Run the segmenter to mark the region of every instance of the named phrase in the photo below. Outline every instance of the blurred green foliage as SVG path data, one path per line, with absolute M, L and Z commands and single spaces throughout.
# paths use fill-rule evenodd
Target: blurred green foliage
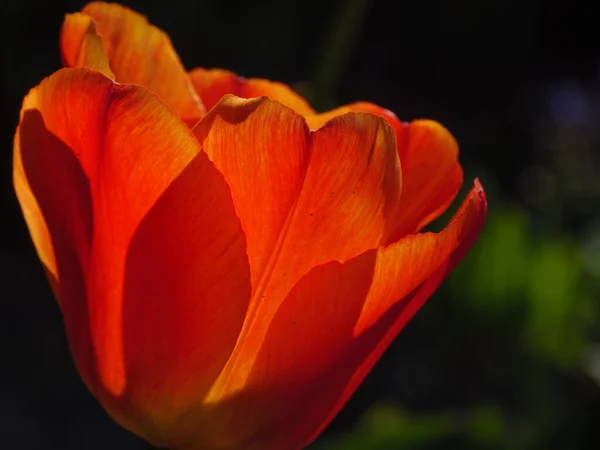
M 490 214 L 486 227 L 475 249 L 457 269 L 449 281 L 451 293 L 454 297 L 463 299 L 473 311 L 487 316 L 487 320 L 519 322 L 520 326 L 514 329 L 516 333 L 521 333 L 524 340 L 533 352 L 537 352 L 558 365 L 575 365 L 582 361 L 589 335 L 589 329 L 596 317 L 592 294 L 592 281 L 583 271 L 580 248 L 576 240 L 560 236 L 545 236 L 535 232 L 527 211 L 515 206 L 497 206 Z
M 423 414 L 411 414 L 391 405 L 377 404 L 370 408 L 356 427 L 354 431 L 316 445 L 314 449 L 333 450 L 354 450 L 371 449 L 375 450 L 400 449 L 419 449 L 431 444 L 437 443 L 448 438 L 466 434 L 472 442 L 478 445 L 493 445 L 499 442 L 502 437 L 505 425 L 500 411 L 493 407 L 481 407 L 468 412 L 446 411 Z

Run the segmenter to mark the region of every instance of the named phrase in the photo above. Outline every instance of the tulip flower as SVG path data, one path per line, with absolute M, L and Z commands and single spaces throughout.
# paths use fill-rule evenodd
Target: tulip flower
M 280 83 L 239 77 L 227 71 L 197 69 L 187 74 L 166 36 L 138 14 L 119 5 L 94 3 L 66 18 L 61 35 L 61 48 L 65 67 L 44 80 L 25 97 L 14 142 L 14 186 L 33 241 L 63 315 L 69 345 L 79 373 L 90 391 L 117 422 L 155 445 L 181 450 L 212 449 L 286 450 L 303 448 L 316 438 L 353 393 L 394 338 L 474 244 L 486 218 L 486 199 L 478 180 L 448 225 L 439 234 L 420 231 L 450 206 L 462 182 L 457 143 L 440 124 L 425 119 L 403 124 L 389 111 L 369 103 L 358 103 L 317 115 L 305 100 Z

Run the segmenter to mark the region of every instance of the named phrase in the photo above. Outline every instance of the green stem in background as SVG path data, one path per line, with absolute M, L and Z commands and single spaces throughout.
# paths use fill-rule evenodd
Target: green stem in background
M 334 90 L 347 67 L 351 52 L 360 34 L 366 15 L 367 9 L 370 4 L 370 0 L 340 0 L 338 8 L 332 21 L 329 34 L 322 48 L 322 52 L 314 67 L 311 90 L 311 104 L 319 111 L 329 109 L 335 106 L 333 98 Z

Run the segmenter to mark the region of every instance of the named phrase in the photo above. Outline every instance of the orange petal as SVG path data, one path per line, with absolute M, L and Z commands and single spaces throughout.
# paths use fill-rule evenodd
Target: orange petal
M 394 242 L 408 234 L 416 233 L 444 212 L 455 198 L 462 184 L 463 172 L 458 160 L 458 145 L 450 133 L 438 123 L 430 120 L 417 120 L 407 124 L 402 122 L 390 111 L 373 104 L 365 102 L 360 102 L 341 107 L 325 113 L 307 117 L 307 121 L 312 129 L 317 129 L 333 118 L 351 111 L 372 113 L 384 118 L 395 129 L 399 155 L 402 167 L 403 186 L 401 204 L 398 214 L 397 223 L 387 242 Z
M 95 366 L 87 311 L 85 277 L 89 271 L 89 258 L 93 225 L 92 220 L 92 203 L 89 183 L 76 156 L 65 144 L 46 128 L 42 115 L 36 107 L 38 90 L 32 90 L 25 100 L 20 122 L 14 140 L 13 179 L 15 190 L 33 241 L 63 315 L 72 353 L 75 358 L 81 376 L 90 388 L 95 372 Z
M 66 14 L 61 30 L 60 37 L 60 48 L 63 64 L 67 67 L 76 67 L 78 60 L 81 46 L 93 23 L 90 17 L 82 13 Z M 95 33 L 95 25 L 93 29 Z
M 93 159 L 73 149 L 73 144 L 78 140 L 80 145 L 99 136 L 90 125 L 95 109 L 78 101 L 80 95 L 85 95 L 91 104 L 106 101 L 112 88 L 112 83 L 100 74 L 86 77 L 87 71 L 62 70 L 43 81 L 41 85 L 31 90 L 24 100 L 21 112 L 21 120 L 14 139 L 14 180 L 15 188 L 39 256 L 50 276 L 60 281 L 52 235 L 66 228 L 70 237 L 59 244 L 68 242 L 77 253 L 83 270 L 87 273 L 92 231 L 81 231 L 85 229 L 92 229 L 91 214 L 91 197 L 89 181 L 90 163 Z M 73 191 L 64 199 L 51 188 L 57 183 L 49 181 L 59 173 L 65 173 L 60 179 L 79 187 L 64 188 L 64 192 Z M 56 221 L 65 223 L 50 230 L 47 223 Z M 76 118 L 81 120 L 79 126 L 71 126 Z M 47 158 L 53 164 L 36 162 Z M 72 82 L 76 86 L 69 93 L 69 86 Z M 72 198 L 75 193 L 79 193 L 81 197 Z M 43 215 L 40 206 L 45 209 Z M 59 190 L 63 184 L 58 184 Z M 53 166 L 52 170 L 45 169 Z
M 171 414 L 182 413 L 214 379 L 235 343 L 249 297 L 249 274 L 241 229 L 224 179 L 206 157 L 186 125 L 153 94 L 141 87 L 118 85 L 97 72 L 81 69 L 63 69 L 45 80 L 24 99 L 22 120 L 15 139 L 15 186 L 40 256 L 55 279 L 75 360 L 86 382 L 111 414 L 125 426 L 159 443 Z M 175 379 L 186 389 L 174 394 L 171 387 Z M 209 347 L 203 339 L 218 326 L 218 337 L 211 336 Z M 190 304 L 205 299 L 197 304 L 198 315 L 189 314 Z M 181 304 L 181 309 L 165 311 L 165 305 Z M 176 313 L 185 309 L 188 314 L 186 323 Z M 135 414 L 123 412 L 132 407 Z
M 302 117 L 276 103 L 264 99 L 244 100 L 228 95 L 192 130 L 206 153 L 226 179 L 230 187 L 236 211 L 246 235 L 253 286 L 258 285 L 280 240 L 280 236 L 286 228 L 300 193 L 309 162 L 310 137 Z
M 447 209 L 457 195 L 463 180 L 463 172 L 458 160 L 458 144 L 448 130 L 438 123 L 430 120 L 416 120 L 403 127 L 401 132 L 397 132 L 398 150 L 402 164 L 404 181 L 401 205 L 399 212 L 397 227 L 390 237 L 391 243 L 408 234 L 417 232 L 436 218 Z
M 119 83 L 141 85 L 157 93 L 162 101 L 186 121 L 193 123 L 203 115 L 204 109 L 167 35 L 157 28 L 149 24 L 145 17 L 118 4 L 94 2 L 85 6 L 81 14 L 67 15 L 61 33 L 61 46 L 64 63 L 70 67 L 86 66 L 100 71 L 102 66 L 100 46 L 104 48 L 110 69 Z M 85 16 L 91 18 L 95 27 L 94 31 L 86 22 Z M 101 38 L 101 43 L 95 38 L 96 34 Z
M 303 118 L 281 104 L 265 99 L 244 100 L 228 95 L 193 129 L 207 154 L 228 181 L 236 210 L 246 235 L 253 290 L 249 313 L 239 345 L 224 372 L 211 390 L 208 401 L 215 401 L 242 387 L 268 325 L 279 304 L 294 284 L 314 266 L 333 260 L 345 261 L 367 250 L 378 246 L 395 216 L 400 192 L 400 174 L 392 131 L 383 120 L 371 115 L 353 114 L 338 117 L 316 133 L 309 132 Z
M 315 268 L 297 284 L 281 305 L 271 324 L 243 393 L 235 399 L 236 413 L 227 424 L 241 441 L 243 448 L 258 449 L 303 448 L 327 425 L 358 386 L 388 345 L 475 241 L 482 227 L 487 211 L 482 187 L 477 183 L 455 217 L 441 233 L 410 236 L 388 247 L 369 251 L 343 264 L 333 262 Z
M 141 223 L 131 243 L 127 259 L 126 282 L 123 293 L 123 320 L 126 369 L 128 386 L 126 397 L 143 422 L 143 436 L 159 447 L 174 446 L 187 442 L 200 425 L 196 420 L 191 424 L 182 423 L 182 417 L 196 417 L 194 410 L 202 407 L 201 400 L 221 371 L 230 356 L 242 327 L 251 293 L 250 276 L 243 232 L 237 219 L 226 182 L 204 154 L 200 154 L 169 187 Z
M 318 129 L 335 117 L 352 112 L 357 112 L 370 113 L 384 118 L 389 125 L 398 133 L 405 125 L 398 119 L 394 113 L 386 109 L 369 102 L 358 102 L 340 107 L 323 113 L 310 115 L 306 117 L 311 129 Z
M 385 251 L 391 251 L 389 257 L 391 259 L 401 252 L 401 242 L 414 243 L 421 236 L 440 236 L 439 243 L 434 244 L 438 253 L 449 245 L 455 236 L 456 246 L 450 254 L 424 282 L 413 291 L 392 306 L 375 322 L 372 316 L 374 311 L 383 311 L 382 305 L 387 299 L 380 297 L 380 307 L 361 312 L 361 318 L 373 323 L 369 329 L 364 331 L 362 335 L 369 344 L 358 343 L 368 354 L 362 360 L 329 413 L 318 429 L 315 430 L 308 442 L 314 440 L 345 404 L 399 333 L 431 296 L 445 279 L 461 261 L 478 239 L 487 215 L 487 200 L 481 183 L 476 178 L 474 186 L 448 226 L 439 234 L 428 233 L 415 236 L 408 236 L 401 241 L 388 247 Z M 373 282 L 380 294 L 384 293 L 393 300 L 381 287 L 385 285 L 385 278 L 376 276 Z M 373 306 L 377 305 L 377 290 L 375 294 L 369 293 L 368 299 L 374 299 Z M 415 280 L 414 274 L 410 279 Z M 379 286 L 375 285 L 379 280 Z
M 63 45 L 61 49 L 64 65 L 68 67 L 85 67 L 98 70 L 111 79 L 115 78 L 110 66 L 101 38 L 97 33 L 95 24 L 90 17 L 82 13 L 66 14 L 61 33 L 61 41 Z
M 279 102 L 300 114 L 307 116 L 316 114 L 310 106 L 304 99 L 290 88 L 284 84 L 263 79 L 246 79 L 238 76 L 234 73 L 223 69 L 208 69 L 196 68 L 190 72 L 190 77 L 196 90 L 207 110 L 211 110 L 225 94 L 232 94 L 247 99 L 264 96 Z

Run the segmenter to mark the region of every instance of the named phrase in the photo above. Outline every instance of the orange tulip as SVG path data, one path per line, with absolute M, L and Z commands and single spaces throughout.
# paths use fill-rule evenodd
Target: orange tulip
M 456 142 L 445 128 L 427 119 L 403 124 L 391 113 L 373 104 L 359 103 L 319 115 L 287 86 L 263 80 L 245 80 L 225 71 L 197 69 L 186 74 L 166 35 L 137 14 L 119 5 L 92 3 L 80 13 L 67 16 L 60 39 L 65 68 L 45 79 L 25 97 L 14 145 L 14 184 L 30 233 L 62 312 L 71 350 L 83 381 L 117 422 L 156 445 L 180 449 L 299 449 L 311 442 L 343 406 L 393 339 L 473 245 L 486 217 L 484 190 L 477 181 L 453 219 L 441 233 L 418 233 L 449 206 L 463 181 Z

